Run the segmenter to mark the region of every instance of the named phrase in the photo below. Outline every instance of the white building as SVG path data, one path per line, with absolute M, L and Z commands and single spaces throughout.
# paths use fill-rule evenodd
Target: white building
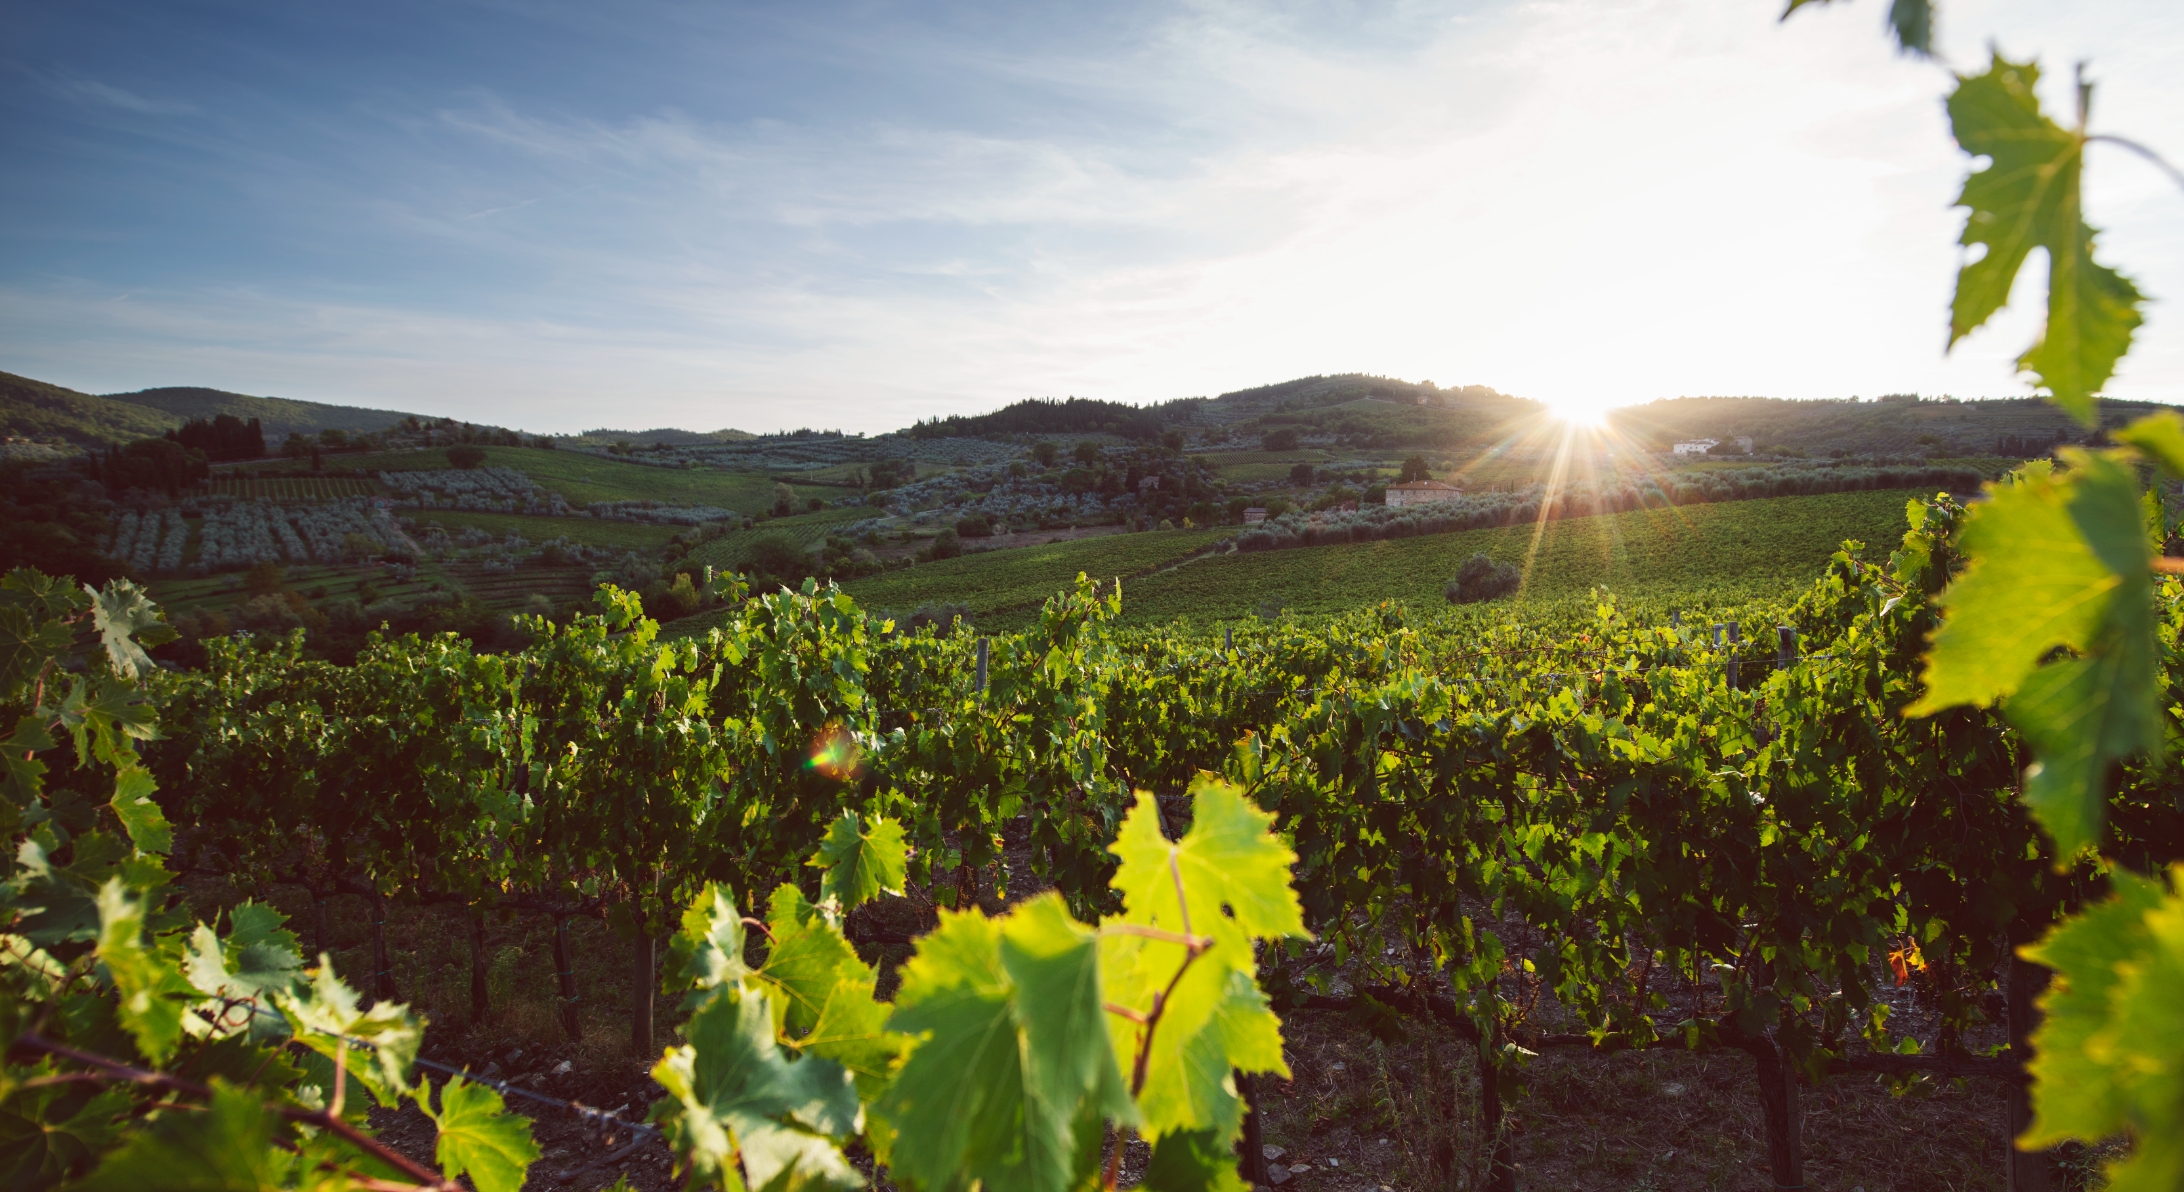
M 1708 438 L 1674 443 L 1673 452 L 1676 456 L 1705 455 L 1714 447 L 1719 445 L 1719 440 Z
M 1394 484 L 1387 486 L 1384 499 L 1385 504 L 1390 507 L 1416 505 L 1455 500 L 1462 495 L 1462 490 L 1439 481 L 1425 481 Z

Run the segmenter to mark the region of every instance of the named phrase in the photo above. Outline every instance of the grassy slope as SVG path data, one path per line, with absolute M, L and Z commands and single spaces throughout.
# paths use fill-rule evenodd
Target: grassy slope
M 967 604 L 975 614 L 1016 607 L 1032 609 L 1072 582 L 1080 571 L 1102 581 L 1134 575 L 1186 555 L 1220 538 L 1227 530 L 1191 530 L 1118 534 L 1046 545 L 989 552 L 920 565 L 844 585 L 862 606 L 908 613 L 921 604 L 945 602 Z
M 714 505 L 749 513 L 766 508 L 772 500 L 774 482 L 768 477 L 744 473 L 663 469 L 605 459 L 580 452 L 508 447 L 486 447 L 486 465 L 514 468 L 579 506 L 593 501 L 647 499 L 678 505 Z M 443 469 L 450 467 L 444 448 L 332 457 L 340 466 L 370 472 Z M 813 488 L 797 492 L 800 501 L 810 496 L 836 497 L 842 490 Z
M 35 437 L 58 436 L 78 445 L 122 443 L 159 435 L 183 422 L 181 418 L 164 412 L 83 393 L 7 373 L 0 373 L 0 434 Z
M 1877 548 L 1891 547 L 1904 528 L 1903 508 L 1914 492 L 1895 490 L 1747 501 L 1546 522 L 1520 600 L 1534 603 L 1582 596 L 1597 584 L 1625 596 L 1684 597 L 1703 603 L 1790 593 L 1802 588 L 1843 538 L 1858 538 Z M 1248 616 L 1262 599 L 1279 599 L 1291 613 L 1335 612 L 1391 598 L 1423 610 L 1444 604 L 1443 587 L 1464 560 L 1479 552 L 1522 567 L 1536 531 L 1528 525 L 1407 539 L 1204 558 L 1124 585 L 1124 617 L 1131 621 Z

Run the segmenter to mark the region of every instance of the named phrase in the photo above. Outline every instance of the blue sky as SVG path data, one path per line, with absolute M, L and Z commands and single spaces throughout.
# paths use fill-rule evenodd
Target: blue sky
M 1854 0 L 1778 23 L 1776 0 L 1501 0 L 1473 3 L 733 4 L 472 2 L 0 4 L 0 368 L 99 393 L 168 383 L 421 410 L 544 431 L 611 425 L 888 430 L 916 418 L 1065 393 L 1146 402 L 1341 370 L 1483 385 L 1578 406 L 1684 394 L 2018 393 L 2009 365 L 2038 324 L 2020 312 L 1945 357 L 1941 349 L 1959 218 L 1947 208 L 1965 168 L 1940 119 L 1941 69 L 1894 56 L 1880 34 L 1883 0 Z M 2184 158 L 2183 14 L 2174 3 L 1943 2 L 1942 45 L 1957 66 L 1976 64 L 1988 38 L 2044 61 L 2059 84 L 2082 56 L 2101 83 L 2095 122 Z M 2096 148 L 2087 200 L 2109 257 L 2158 298 L 2184 293 L 2184 193 L 2135 158 Z M 2184 402 L 2184 324 L 2158 303 L 2114 393 Z

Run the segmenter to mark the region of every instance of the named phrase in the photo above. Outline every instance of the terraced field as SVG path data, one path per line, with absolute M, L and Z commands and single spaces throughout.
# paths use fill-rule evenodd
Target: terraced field
M 650 500 L 679 505 L 714 505 L 752 514 L 768 507 L 773 499 L 774 479 L 760 474 L 657 468 L 570 451 L 506 447 L 486 447 L 486 465 L 513 468 L 577 505 L 606 500 Z M 444 449 L 429 449 L 339 456 L 340 466 L 363 472 L 445 469 L 451 467 Z M 830 500 L 840 498 L 846 490 L 817 486 L 798 490 L 798 501 L 817 495 Z
M 551 517 L 514 514 L 437 510 L 420 515 L 409 511 L 403 515 L 417 518 L 420 527 L 436 521 L 456 535 L 465 526 L 476 527 L 501 538 L 514 531 L 536 545 L 560 536 L 580 544 L 652 551 L 664 547 L 681 527 L 577 517 Z
M 701 544 L 686 556 L 685 562 L 724 568 L 735 568 L 751 543 L 766 535 L 785 534 L 803 546 L 808 547 L 822 540 L 830 530 L 852 521 L 860 520 L 881 512 L 867 507 L 831 507 L 826 509 L 768 521 L 748 530 L 733 531 L 723 537 Z

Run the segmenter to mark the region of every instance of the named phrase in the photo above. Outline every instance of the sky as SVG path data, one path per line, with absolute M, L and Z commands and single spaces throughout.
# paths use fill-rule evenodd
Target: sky
M 2011 362 L 2037 335 L 2038 257 L 2004 317 L 1944 354 L 1961 216 L 1950 205 L 1968 167 L 1942 115 L 1949 68 L 1982 68 L 1989 44 L 2044 62 L 2050 110 L 2067 102 L 2070 63 L 2089 59 L 2096 129 L 2134 137 L 2184 162 L 2184 7 L 2169 0 L 1941 0 L 1939 64 L 1899 56 L 1882 33 L 1886 0 L 1837 0 L 1780 22 L 1780 0 L 1537 0 L 1005 3 L 376 0 L 372 4 L 0 1 L 0 369 L 95 393 L 177 384 L 424 412 L 548 433 L 599 427 L 883 430 L 1036 396 L 1155 402 L 1337 371 L 1476 385 L 1583 409 L 1682 395 L 2023 395 Z M 2110 394 L 2184 403 L 2184 187 L 2123 149 L 2090 149 L 2086 204 L 2105 258 L 2156 299 Z

